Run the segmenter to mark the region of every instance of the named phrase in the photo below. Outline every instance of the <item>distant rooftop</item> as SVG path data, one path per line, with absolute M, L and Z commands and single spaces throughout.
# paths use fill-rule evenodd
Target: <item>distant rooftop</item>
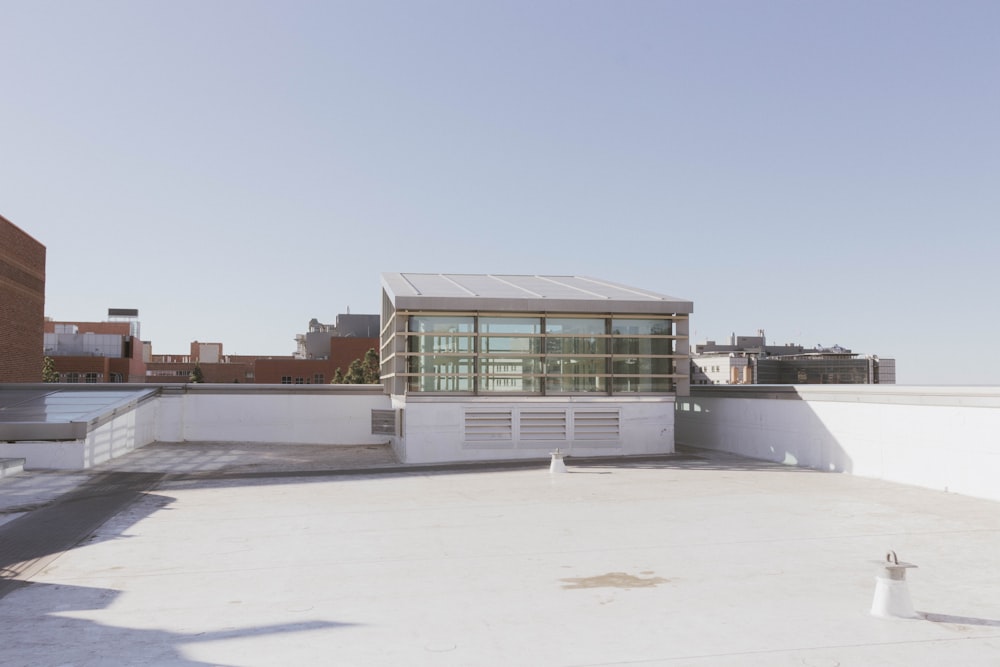
M 584 276 L 392 273 L 382 273 L 383 286 L 398 308 L 455 310 L 465 308 L 533 311 L 671 313 L 693 313 L 693 302 L 676 297 Z

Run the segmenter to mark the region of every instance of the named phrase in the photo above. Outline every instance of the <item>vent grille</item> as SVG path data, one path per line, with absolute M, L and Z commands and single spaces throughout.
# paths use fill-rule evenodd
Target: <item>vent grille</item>
M 618 440 L 620 436 L 620 412 L 616 410 L 606 410 L 604 411 L 575 411 L 573 417 L 574 438 L 580 440 Z
M 466 411 L 464 428 L 465 432 L 465 440 L 471 442 L 482 442 L 513 441 L 513 419 L 512 410 L 479 411 Z
M 399 435 L 397 415 L 397 410 L 389 410 L 371 409 L 371 433 L 374 435 L 390 435 L 392 436 Z
M 567 417 L 565 411 L 526 411 L 520 411 L 520 440 L 556 440 L 563 441 L 567 440 Z

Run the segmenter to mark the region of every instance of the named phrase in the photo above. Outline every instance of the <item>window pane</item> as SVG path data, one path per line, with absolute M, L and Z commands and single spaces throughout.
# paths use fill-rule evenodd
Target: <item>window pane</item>
M 658 393 L 669 392 L 673 390 L 672 378 L 654 378 L 642 376 L 624 377 L 616 375 L 613 383 L 614 393 L 645 392 L 653 392 Z
M 546 337 L 546 353 L 552 355 L 573 355 L 596 354 L 605 354 L 607 349 L 606 338 L 581 337 L 577 338 L 563 337 L 550 337 Z
M 629 338 L 612 338 L 612 349 L 614 354 L 647 355 L 667 355 L 672 354 L 673 350 L 673 339 L 636 338 Z
M 540 318 L 522 317 L 480 317 L 479 328 L 481 334 L 541 334 L 541 323 Z
M 603 335 L 606 333 L 605 324 L 605 319 L 601 318 L 546 318 L 546 333 L 553 334 L 578 336 L 587 335 Z
M 484 354 L 510 353 L 515 354 L 541 354 L 541 338 L 537 336 L 541 333 L 541 319 L 528 317 L 481 317 L 479 321 L 480 343 L 480 352 Z
M 473 349 L 473 338 L 470 334 L 474 332 L 474 317 L 446 317 L 412 316 L 409 323 L 410 331 L 428 335 L 414 336 L 409 339 L 410 351 L 414 352 L 437 353 L 471 353 Z
M 548 357 L 546 363 L 546 391 L 551 393 L 570 392 L 604 392 L 607 386 L 605 377 L 598 377 L 606 373 L 605 366 L 606 362 L 605 358 L 554 358 Z
M 484 336 L 480 338 L 480 352 L 485 354 L 494 353 L 506 353 L 541 354 L 541 338 L 515 338 L 503 336 Z
M 672 332 L 672 320 L 666 319 L 612 319 L 612 335 L 670 335 Z
M 480 357 L 480 367 L 479 390 L 486 392 L 540 392 L 540 380 L 536 377 L 541 371 L 541 360 L 536 358 L 488 357 Z
M 670 375 L 673 371 L 673 359 L 631 358 L 629 359 L 615 359 L 612 364 L 614 377 L 613 387 L 615 393 L 632 392 L 664 392 L 672 390 L 672 378 L 654 378 L 648 376 L 655 375 Z
M 409 331 L 420 333 L 472 333 L 474 329 L 474 318 L 470 316 L 410 316 L 409 321 Z
M 409 373 L 432 374 L 421 377 L 410 377 L 409 387 L 411 391 L 443 392 L 460 392 L 472 390 L 472 377 L 473 361 L 472 357 L 466 357 L 442 355 L 429 355 L 409 358 Z

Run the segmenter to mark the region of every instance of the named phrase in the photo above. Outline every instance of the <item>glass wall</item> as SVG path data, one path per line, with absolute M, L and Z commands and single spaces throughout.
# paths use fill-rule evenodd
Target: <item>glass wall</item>
M 407 388 L 413 392 L 454 392 L 476 394 L 503 394 L 664 393 L 674 390 L 674 336 L 672 318 L 611 318 L 587 316 L 493 315 L 410 315 L 407 328 Z
M 659 319 L 613 319 L 611 324 L 612 336 L 612 361 L 615 393 L 640 392 L 660 392 L 671 391 L 673 380 L 669 377 L 673 372 L 673 345 L 671 321 Z
M 606 392 L 609 369 L 607 365 L 607 321 L 603 318 L 559 318 L 546 318 L 545 332 L 546 368 L 546 389 L 548 393 Z
M 478 390 L 484 392 L 537 393 L 541 391 L 542 357 L 541 317 L 491 317 L 481 316 L 479 320 L 479 357 Z
M 409 337 L 408 369 L 410 390 L 422 392 L 467 392 L 472 390 L 474 370 L 474 343 L 475 319 L 470 316 L 445 317 L 411 316 L 409 320 L 409 331 L 420 335 Z

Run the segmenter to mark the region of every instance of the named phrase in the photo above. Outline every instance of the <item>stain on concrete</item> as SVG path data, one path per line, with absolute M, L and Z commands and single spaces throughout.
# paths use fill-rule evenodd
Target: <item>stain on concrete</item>
M 621 572 L 612 572 L 590 577 L 560 579 L 564 582 L 563 589 L 612 588 L 630 589 L 635 588 L 654 587 L 660 584 L 669 582 L 669 580 L 661 577 L 650 577 L 644 578 Z M 645 571 L 641 574 L 653 574 L 649 571 Z

